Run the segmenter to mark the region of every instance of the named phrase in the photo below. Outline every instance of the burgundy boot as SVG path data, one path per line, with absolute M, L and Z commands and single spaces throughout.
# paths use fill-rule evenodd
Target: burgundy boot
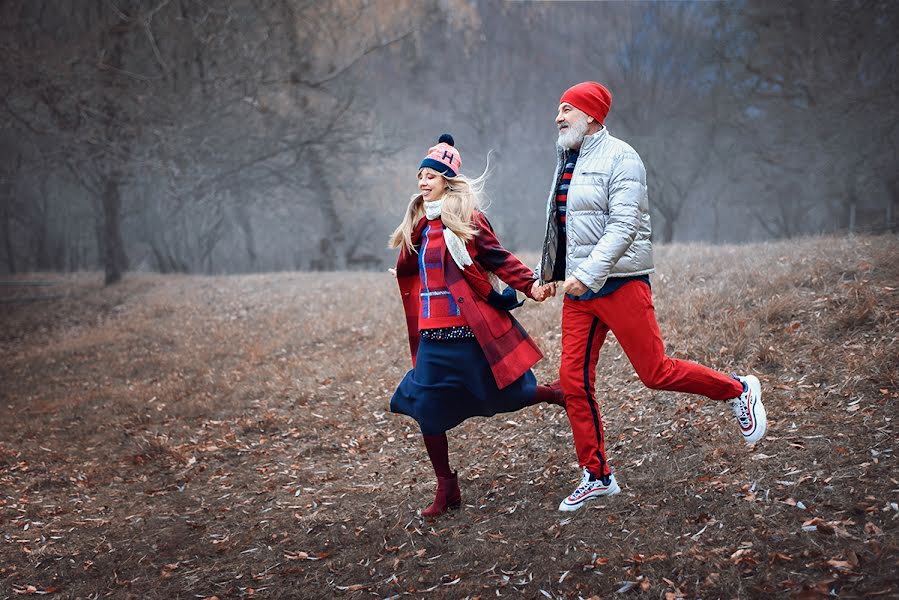
M 566 405 L 564 394 L 562 391 L 560 380 L 555 380 L 555 381 L 546 386 L 537 386 L 535 402 L 548 402 L 546 403 L 557 405 L 565 409 Z
M 449 509 L 456 509 L 460 507 L 461 503 L 461 494 L 458 482 L 457 473 L 454 472 L 450 478 L 438 477 L 438 482 L 436 494 L 434 501 L 430 506 L 421 512 L 421 516 L 427 518 L 432 518 L 440 515 L 444 513 Z

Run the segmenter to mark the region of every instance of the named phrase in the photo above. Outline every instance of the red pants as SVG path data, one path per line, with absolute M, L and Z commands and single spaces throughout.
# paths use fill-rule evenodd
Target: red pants
M 667 357 L 656 320 L 649 286 L 642 282 L 630 282 L 608 295 L 590 300 L 575 300 L 565 297 L 562 318 L 562 352 L 560 376 L 579 463 L 598 477 L 611 473 L 606 459 L 602 420 L 595 397 L 595 378 L 598 355 L 608 332 L 613 332 L 641 380 L 648 388 L 699 394 L 718 401 L 738 397 L 742 392 L 742 384 L 731 377 L 695 363 Z

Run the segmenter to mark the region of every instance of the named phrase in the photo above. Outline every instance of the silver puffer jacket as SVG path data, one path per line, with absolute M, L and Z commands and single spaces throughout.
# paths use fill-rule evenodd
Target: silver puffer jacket
M 605 284 L 608 278 L 649 274 L 654 271 L 645 169 L 639 155 L 626 143 L 612 136 L 604 129 L 584 138 L 568 191 L 566 227 L 567 234 L 566 277 L 574 276 L 592 290 L 597 291 Z M 559 148 L 559 159 L 547 205 L 547 226 L 541 262 L 536 270 L 537 276 L 542 281 L 551 279 L 555 264 L 559 235 L 555 204 L 557 188 L 568 152 Z

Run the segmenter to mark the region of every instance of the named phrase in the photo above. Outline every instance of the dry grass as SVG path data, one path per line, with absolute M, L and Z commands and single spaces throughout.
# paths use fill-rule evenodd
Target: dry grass
M 465 423 L 450 433 L 451 456 L 463 479 L 463 510 L 427 523 L 415 514 L 431 500 L 432 476 L 413 421 L 387 412 L 387 400 L 410 363 L 394 281 L 386 273 L 265 275 L 209 278 L 131 274 L 122 284 L 105 290 L 97 274 L 27 276 L 20 279 L 61 281 L 49 288 L 0 288 L 5 300 L 52 294 L 56 299 L 0 303 L 1 400 L 5 416 L 0 426 L 0 597 L 50 591 L 61 597 L 205 598 L 448 597 L 610 597 L 625 586 L 632 597 L 854 597 L 897 594 L 897 472 L 893 450 L 899 370 L 899 241 L 886 236 L 723 247 L 676 245 L 659 248 L 653 285 L 657 314 L 670 353 L 728 371 L 752 371 L 762 379 L 771 423 L 767 440 L 747 452 L 723 406 L 699 397 L 646 390 L 611 335 L 599 361 L 598 388 L 613 462 L 624 493 L 567 516 L 554 509 L 578 478 L 567 418 L 549 406 Z M 550 380 L 559 366 L 559 298 L 542 305 L 528 304 L 517 314 L 548 356 L 536 368 L 538 380 Z

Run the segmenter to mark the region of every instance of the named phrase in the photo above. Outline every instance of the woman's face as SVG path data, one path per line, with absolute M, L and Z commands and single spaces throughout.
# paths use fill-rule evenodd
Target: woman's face
M 443 176 L 430 169 L 426 168 L 420 171 L 418 175 L 418 186 L 425 201 L 433 201 L 439 199 L 443 194 L 446 189 L 446 181 Z

